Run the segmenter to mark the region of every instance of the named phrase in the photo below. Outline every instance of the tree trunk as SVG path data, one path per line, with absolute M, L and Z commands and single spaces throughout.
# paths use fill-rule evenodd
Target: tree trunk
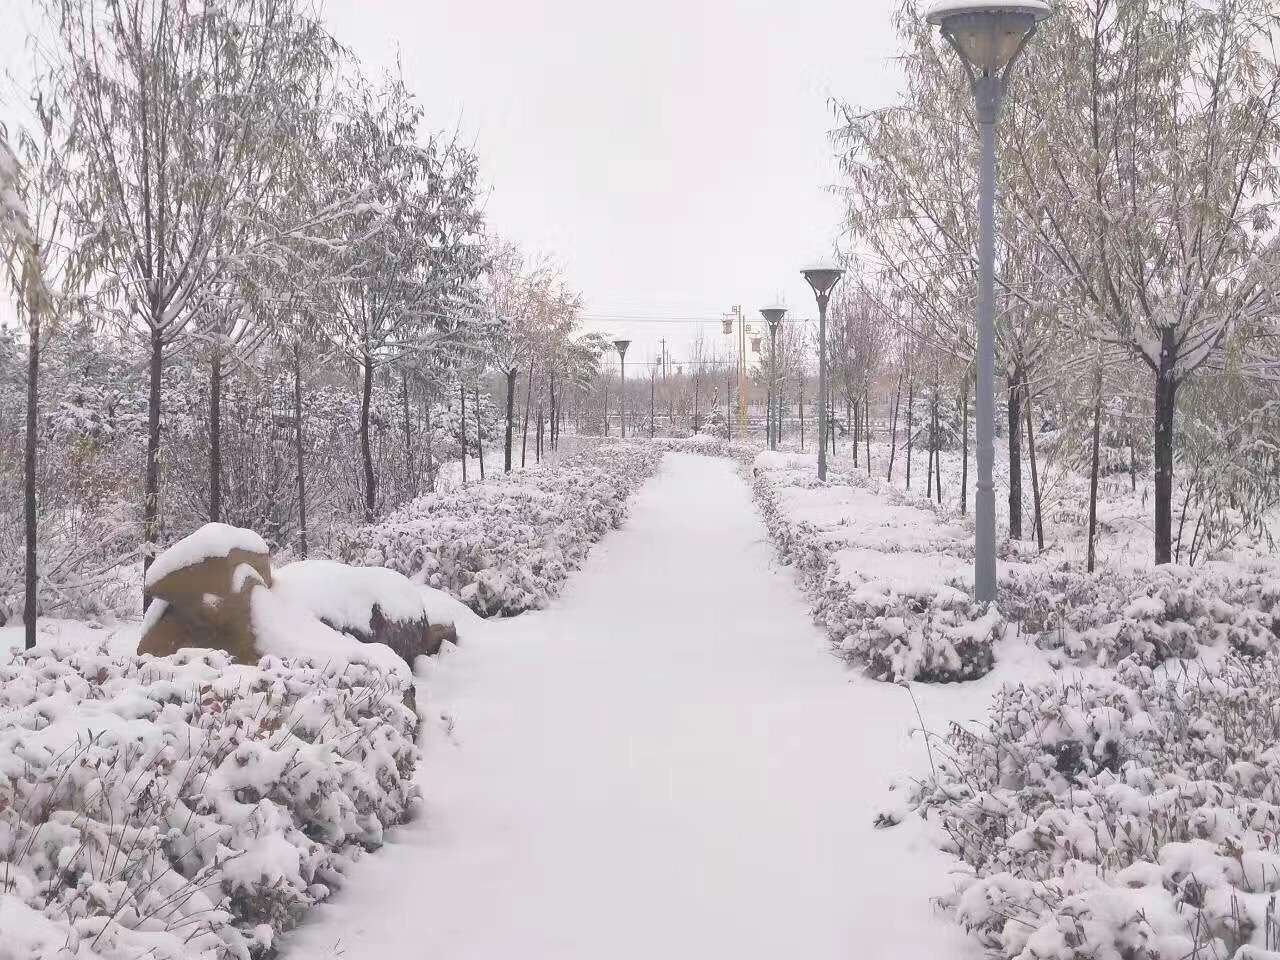
M 907 435 L 906 456 L 906 489 L 910 491 L 911 485 L 913 443 L 913 432 L 914 384 L 913 380 L 909 380 L 908 385 Z
M 968 455 L 969 451 L 969 377 L 967 371 L 963 380 L 961 399 L 962 417 L 962 473 L 960 487 L 960 514 L 963 516 L 967 515 Z
M 936 408 L 937 401 L 935 399 L 935 432 L 937 436 L 935 443 L 934 466 L 935 470 L 936 502 L 942 504 L 943 492 L 941 466 L 941 443 L 940 428 L 938 424 L 938 416 Z
M 1100 468 L 1100 434 L 1102 399 L 1102 367 L 1099 361 L 1095 375 L 1095 396 L 1092 437 L 1087 556 L 1087 571 L 1091 573 L 1095 571 L 1096 559 L 1097 499 Z
M 221 450 L 220 411 L 223 381 L 222 370 L 222 358 L 220 352 L 215 349 L 210 361 L 209 406 L 209 437 L 210 447 L 209 470 L 209 505 L 208 516 L 209 522 L 217 523 L 221 521 L 221 483 L 222 461 Z
M 934 458 L 936 446 L 936 420 L 934 407 L 931 402 L 929 412 L 929 428 L 926 470 L 927 487 L 926 494 L 926 499 L 933 499 Z
M 158 332 L 151 335 L 149 366 L 148 431 L 144 487 L 144 578 L 154 559 L 153 552 L 159 538 L 158 488 L 159 484 L 159 449 L 161 434 L 161 397 L 164 342 Z M 151 595 L 144 590 L 143 606 L 144 611 L 150 606 Z
M 846 392 L 846 429 L 852 441 L 852 462 L 854 467 L 858 467 L 861 426 L 860 408 L 852 400 L 848 392 Z
M 535 462 L 540 463 L 542 458 L 544 431 L 544 411 L 541 402 L 537 409 L 537 421 L 535 441 Z
M 896 454 L 897 432 L 901 396 L 902 376 L 900 372 L 897 382 L 890 420 L 890 428 L 891 448 L 886 480 L 891 483 Z
M 802 453 L 805 451 L 805 429 L 804 406 L 804 381 L 803 372 L 798 376 L 799 382 L 798 397 L 799 411 L 800 449 Z
M 865 439 L 865 459 L 868 476 L 871 476 L 872 469 L 871 448 L 871 434 L 869 400 L 869 387 L 863 398 L 863 432 Z
M 694 407 L 692 423 L 692 432 L 697 433 L 700 426 L 700 412 L 699 408 L 700 392 L 700 377 L 695 377 L 694 384 Z
M 1044 544 L 1040 490 L 1038 480 L 1038 471 L 1035 453 L 1032 408 L 1032 402 L 1029 387 L 1024 380 L 1025 413 L 1029 461 L 1032 482 L 1033 496 L 1034 523 L 1038 549 L 1043 552 Z
M 465 405 L 466 397 L 465 385 L 460 378 L 460 431 L 461 453 L 462 481 L 464 485 L 467 481 L 467 438 L 466 409 Z
M 826 419 L 828 426 L 829 448 L 830 454 L 833 460 L 837 453 L 836 447 L 837 441 L 837 423 L 834 416 L 835 408 L 835 389 L 834 384 L 829 387 L 827 399 L 827 415 Z
M 558 442 L 558 430 L 557 426 L 558 410 L 558 402 L 556 390 L 555 374 L 553 369 L 549 379 L 549 406 L 548 427 L 550 438 L 550 450 L 556 449 Z
M 436 479 L 434 455 L 434 440 L 431 415 L 434 387 L 428 386 L 425 401 L 426 456 L 427 487 L 429 491 L 434 492 L 436 484 Z
M 516 368 L 512 367 L 506 371 L 506 414 L 504 460 L 504 473 L 510 473 L 512 469 L 513 437 L 514 397 L 518 372 Z
M 1015 366 L 1008 376 L 1008 462 L 1009 484 L 1008 504 L 1009 510 L 1009 538 L 1015 540 L 1022 539 L 1022 524 L 1021 441 L 1022 371 L 1020 366 Z
M 303 412 L 301 378 L 301 341 L 295 341 L 294 346 L 293 392 L 295 428 L 294 435 L 299 511 L 299 543 L 300 555 L 304 560 L 308 554 L 308 536 L 306 506 L 306 492 L 303 423 Z
M 24 643 L 26 650 L 35 647 L 38 610 L 37 514 L 36 474 L 38 449 L 38 413 L 41 324 L 41 307 L 35 287 L 36 252 L 32 250 L 27 254 L 31 258 L 28 268 L 27 301 L 29 332 L 24 450 L 24 515 L 25 537 L 24 624 Z
M 483 456 L 483 444 L 481 410 L 479 385 L 478 382 L 474 389 L 474 400 L 475 414 L 477 426 L 476 441 L 476 448 L 479 466 L 479 472 L 481 481 L 485 480 L 485 468 Z
M 402 370 L 402 403 L 403 425 L 406 460 L 407 491 L 410 497 L 416 496 L 417 490 L 416 467 L 412 441 L 411 423 L 407 371 Z
M 532 383 L 533 365 L 531 364 L 530 369 L 527 375 L 526 388 L 526 395 L 524 407 L 522 429 L 521 463 L 522 469 L 526 466 L 528 433 Z
M 1172 555 L 1172 494 L 1174 470 L 1174 441 L 1173 434 L 1178 382 L 1175 375 L 1175 367 L 1177 359 L 1175 333 L 1170 327 L 1162 331 L 1161 353 L 1156 373 L 1154 422 L 1155 512 L 1154 522 L 1155 534 L 1155 564 L 1171 563 Z
M 656 388 L 656 367 L 651 372 L 650 410 L 649 423 L 649 435 L 651 439 L 654 437 L 654 416 Z
M 371 357 L 366 354 L 363 359 L 363 385 L 360 418 L 360 441 L 365 483 L 365 504 L 366 522 L 372 523 L 376 512 L 376 481 L 371 451 L 370 434 L 370 421 L 373 378 L 373 363 Z
M 941 505 L 943 497 L 941 466 L 941 443 L 939 409 L 940 386 L 935 385 L 932 407 L 932 426 L 934 450 L 934 464 L 936 484 L 936 501 Z

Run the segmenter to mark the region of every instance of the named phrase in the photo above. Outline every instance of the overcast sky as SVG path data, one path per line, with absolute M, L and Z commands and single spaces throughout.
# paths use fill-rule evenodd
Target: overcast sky
M 828 97 L 848 98 L 872 107 L 895 96 L 891 16 L 897 0 L 650 0 L 642 5 L 586 0 L 326 0 L 330 30 L 371 69 L 391 65 L 398 52 L 407 81 L 423 100 L 431 127 L 457 128 L 476 145 L 489 191 L 486 203 L 490 230 L 557 258 L 585 299 L 587 317 L 715 317 L 739 303 L 751 314 L 779 295 L 797 314 L 814 315 L 812 295 L 797 273 L 802 264 L 828 253 L 838 232 L 841 205 L 826 190 L 837 178 L 827 134 L 833 124 Z M 694 325 L 632 322 L 593 326 L 635 340 L 634 360 L 651 357 L 657 337 L 666 335 L 683 355 Z M 22 56 L 20 24 L 34 20 L 29 0 L 0 0 L 0 58 Z M 722 343 L 718 322 L 703 326 L 708 339 Z

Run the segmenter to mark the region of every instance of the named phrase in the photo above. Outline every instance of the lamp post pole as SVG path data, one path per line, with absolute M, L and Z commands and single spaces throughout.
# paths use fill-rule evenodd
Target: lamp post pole
M 995 127 L 1014 63 L 1039 24 L 1053 12 L 1048 0 L 937 0 L 926 16 L 929 23 L 936 26 L 964 63 L 974 96 L 981 141 L 979 212 L 979 265 L 977 311 L 978 338 L 976 416 L 977 487 L 975 501 L 975 598 L 983 603 L 996 600 L 997 586 L 993 469 L 994 461 L 994 377 L 995 349 L 994 298 L 994 218 L 996 172 Z
M 993 477 L 994 457 L 994 365 L 995 343 L 994 316 L 994 203 L 995 181 L 995 125 L 1002 95 L 999 77 L 984 76 L 975 80 L 974 85 L 982 148 L 979 205 L 979 267 L 977 311 L 978 349 L 976 411 L 976 434 L 977 483 L 975 502 L 975 595 L 980 602 L 994 601 L 996 594 L 995 502 Z
M 614 345 L 620 358 L 620 410 L 621 438 L 626 439 L 625 381 L 625 353 L 630 344 L 630 340 L 615 340 Z
M 827 473 L 827 392 L 826 335 L 826 313 L 831 291 L 843 274 L 843 268 L 824 264 L 805 268 L 802 272 L 815 294 L 819 312 L 819 332 L 818 336 L 819 356 L 818 415 L 818 480 L 825 481 Z
M 776 384 L 776 337 L 779 326 L 787 311 L 780 304 L 760 309 L 768 325 L 770 339 L 769 380 L 767 394 L 766 428 L 768 449 L 776 451 L 778 442 L 777 431 L 773 421 L 774 392 Z

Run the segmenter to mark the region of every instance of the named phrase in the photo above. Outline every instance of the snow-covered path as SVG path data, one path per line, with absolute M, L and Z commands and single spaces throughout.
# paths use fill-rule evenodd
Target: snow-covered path
M 285 959 L 414 960 L 628 960 L 632 958 L 938 958 L 972 954 L 959 931 L 933 912 L 928 897 L 944 891 L 949 863 L 910 822 L 887 832 L 872 829 L 872 815 L 890 801 L 886 786 L 922 747 L 906 735 L 914 716 L 903 690 L 846 672 L 813 625 L 788 570 L 776 567 L 746 486 L 727 460 L 672 454 L 660 475 L 637 494 L 630 522 L 595 548 L 587 564 L 551 609 L 479 628 L 428 679 L 429 712 L 450 718 L 425 734 L 424 815 L 355 867 L 349 885 L 288 940 Z

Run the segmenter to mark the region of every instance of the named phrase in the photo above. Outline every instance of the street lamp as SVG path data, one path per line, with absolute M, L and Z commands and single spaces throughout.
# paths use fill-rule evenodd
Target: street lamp
M 993 472 L 994 366 L 995 344 L 994 321 L 994 210 L 996 169 L 995 126 L 1013 65 L 1040 22 L 1054 12 L 1047 0 L 937 0 L 927 13 L 927 22 L 939 27 L 944 38 L 958 53 L 970 80 L 981 134 L 982 158 L 979 205 L 980 235 L 977 315 L 978 333 L 978 368 L 976 402 L 977 487 L 975 502 L 975 596 L 980 603 L 992 602 L 997 596 Z
M 776 383 L 776 338 L 778 329 L 786 312 L 786 307 L 777 304 L 760 309 L 761 314 L 767 322 L 770 336 L 770 356 L 769 383 L 767 393 L 766 427 L 769 450 L 777 450 L 777 429 L 774 423 L 774 402 L 773 393 Z
M 625 404 L 625 353 L 631 341 L 619 339 L 613 342 L 620 358 L 621 369 L 620 388 L 620 406 L 621 438 L 626 439 Z
M 827 264 L 819 264 L 802 269 L 802 273 L 815 293 L 819 311 L 819 369 L 818 438 L 819 442 L 818 463 L 818 479 L 825 482 L 827 471 L 827 379 L 826 356 L 826 314 L 830 293 L 843 274 L 843 268 Z

